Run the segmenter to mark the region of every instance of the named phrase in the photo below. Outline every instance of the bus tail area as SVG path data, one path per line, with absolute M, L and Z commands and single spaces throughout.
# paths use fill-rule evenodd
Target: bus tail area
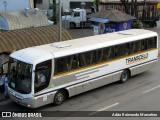
M 28 48 L 15 52 L 10 55 L 9 66 L 9 73 L 10 79 L 9 88 L 9 92 L 11 99 L 22 105 L 26 107 L 32 108 L 36 108 L 47 104 L 54 103 L 55 105 L 59 105 L 63 103 L 66 99 L 70 97 L 93 89 L 103 86 L 116 81 L 125 82 L 132 76 L 143 72 L 152 68 L 156 66 L 158 59 L 158 38 L 157 33 L 151 31 L 140 29 L 133 29 L 124 31 L 94 36 L 83 38 L 62 42 L 50 44 Z

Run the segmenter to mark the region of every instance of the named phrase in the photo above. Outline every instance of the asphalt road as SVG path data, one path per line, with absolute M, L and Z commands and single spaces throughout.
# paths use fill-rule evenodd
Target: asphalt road
M 39 111 L 70 111 L 69 113 L 72 117 L 73 111 L 94 111 L 89 114 L 89 116 L 91 116 L 98 113 L 98 111 L 160 111 L 160 59 L 157 66 L 157 67 L 153 69 L 147 71 L 143 73 L 130 78 L 130 80 L 123 84 L 115 83 L 84 93 L 73 97 L 66 101 L 63 105 L 59 106 L 55 106 L 51 104 L 37 109 L 35 110 Z M 21 112 L 24 111 L 28 111 L 32 112 L 33 110 L 23 107 L 10 100 L 5 100 L 7 101 L 0 102 L 0 111 L 17 111 Z M 159 120 L 160 118 L 129 118 L 117 117 L 119 118 L 111 117 L 102 117 L 100 118 L 106 120 Z M 64 120 L 77 119 L 75 120 L 92 119 L 96 120 L 101 119 L 99 118 L 82 118 L 78 117 L 74 118 L 65 117 L 61 118 L 56 117 L 54 118 L 40 118 L 45 120 L 47 119 L 58 120 L 56 119 Z

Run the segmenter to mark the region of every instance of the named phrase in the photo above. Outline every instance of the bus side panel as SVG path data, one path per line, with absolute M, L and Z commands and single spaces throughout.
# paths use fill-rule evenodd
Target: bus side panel
M 55 77 L 52 80 L 52 87 L 54 83 L 54 88 L 52 89 L 60 89 L 67 88 L 69 91 L 70 96 L 71 96 L 85 92 L 98 87 L 101 86 L 105 85 L 109 83 L 114 82 L 119 80 L 122 72 L 125 69 L 131 69 L 131 75 L 134 75 L 143 72 L 148 69 L 150 69 L 152 65 L 148 65 L 150 64 L 149 62 L 147 66 L 143 65 L 144 63 L 147 64 L 147 62 L 157 59 L 157 50 L 151 50 L 153 51 L 149 51 L 142 53 L 135 54 L 135 55 L 120 59 L 114 61 L 108 62 L 105 64 L 100 64 L 99 66 L 91 68 L 88 68 L 83 70 L 79 70 L 72 72 L 67 73 L 63 75 Z M 133 58 L 139 56 L 144 56 L 142 55 L 147 55 L 147 59 L 142 59 L 135 61 L 134 60 Z M 133 59 L 133 61 L 130 61 L 130 65 L 126 63 L 126 59 Z M 111 75 L 112 77 L 112 79 L 107 79 L 107 75 Z M 144 67 L 139 67 L 142 66 Z M 96 82 L 93 82 L 94 81 Z
M 56 92 L 51 92 L 53 93 L 46 94 L 36 97 L 35 96 L 34 102 L 35 100 L 34 104 L 34 108 L 40 107 L 48 104 L 53 103 L 53 99 Z
M 153 62 L 147 63 L 142 65 L 140 68 L 140 72 L 144 72 L 145 71 L 153 68 L 156 67 L 157 62 L 155 61 Z
M 61 87 L 62 89 L 64 85 L 64 87 L 70 85 L 72 83 L 73 85 L 76 79 L 75 75 L 73 74 L 71 74 L 67 75 L 69 74 L 58 77 L 52 79 L 51 82 L 52 86 L 57 87 Z
M 119 80 L 121 73 L 122 72 L 118 72 L 116 73 L 115 73 L 111 75 L 104 76 L 97 79 L 92 79 L 94 80 L 88 81 L 80 84 L 74 85 L 76 86 L 68 87 L 67 89 L 69 92 L 70 94 L 71 92 L 70 97 L 75 95 L 78 94 L 91 90 L 97 88 L 108 84 Z M 75 90 L 77 92 L 72 92 Z
M 157 61 L 152 62 L 148 63 L 147 63 L 140 66 L 135 67 L 131 68 L 130 67 L 131 75 L 131 76 L 142 73 L 143 72 L 152 68 L 156 67 L 157 63 Z
M 113 74 L 113 82 L 116 81 L 120 80 L 121 75 L 122 71 L 118 72 Z

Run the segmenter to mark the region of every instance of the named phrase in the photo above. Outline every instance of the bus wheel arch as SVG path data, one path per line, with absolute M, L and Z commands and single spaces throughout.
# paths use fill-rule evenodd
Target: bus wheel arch
M 131 71 L 128 69 L 124 69 L 122 73 L 121 74 L 120 79 L 120 83 L 124 83 L 129 79 L 131 75 Z
M 65 89 L 61 89 L 57 91 L 54 97 L 53 101 L 54 105 L 58 106 L 59 105 L 63 104 L 65 101 L 69 96 L 69 94 L 67 90 Z

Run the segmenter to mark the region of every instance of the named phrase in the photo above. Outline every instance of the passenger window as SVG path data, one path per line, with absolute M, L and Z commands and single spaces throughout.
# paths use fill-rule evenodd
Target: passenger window
M 134 53 L 135 49 L 136 49 L 135 44 L 135 42 L 131 42 L 130 45 L 131 53 Z
M 107 54 L 107 49 L 101 49 L 97 51 L 98 61 L 98 62 L 102 62 L 108 59 L 106 58 L 108 57 Z
M 129 44 L 127 43 L 128 44 L 123 44 L 115 46 L 115 57 L 119 57 L 124 56 L 129 54 Z
M 79 55 L 80 65 L 80 67 L 82 67 L 94 64 L 95 62 L 96 64 L 96 51 L 92 51 L 90 52 L 86 52 Z
M 69 65 L 69 71 L 70 69 L 73 70 L 79 68 L 79 61 L 77 55 L 73 55 L 73 56 L 71 56 L 71 58 L 70 58 L 70 65 L 68 64 Z M 69 60 L 69 59 L 68 60 Z M 69 62 L 69 61 L 68 61 Z M 68 67 L 68 66 L 67 67 Z
M 57 73 L 61 73 L 67 71 L 67 67 L 66 60 L 65 58 L 58 58 L 57 60 L 56 58 L 55 64 L 55 68 L 56 68 L 55 72 Z
M 35 92 L 37 92 L 42 90 L 48 87 L 50 81 L 51 75 L 51 69 L 52 63 L 51 65 L 51 60 L 49 60 L 44 62 L 43 62 L 39 64 L 36 66 L 35 75 Z
M 136 41 L 135 44 L 136 45 L 135 52 L 137 52 L 141 51 L 141 41 Z
M 70 56 L 69 56 L 61 58 L 56 59 L 55 64 L 55 74 L 59 74 L 65 72 L 76 69 L 80 67 L 79 64 L 78 56 L 76 55 L 72 55 Z
M 156 48 L 156 37 L 152 38 L 147 39 L 147 49 Z
M 141 51 L 147 50 L 147 41 L 145 40 L 141 40 Z
M 97 50 L 97 57 L 98 55 L 97 59 L 98 57 L 98 62 L 101 62 L 106 61 L 113 58 L 114 55 L 114 51 L 113 47 L 108 47 L 103 49 Z
M 114 47 L 111 47 L 107 48 L 108 50 L 107 49 L 108 53 L 108 57 L 109 59 L 113 59 L 114 57 Z

